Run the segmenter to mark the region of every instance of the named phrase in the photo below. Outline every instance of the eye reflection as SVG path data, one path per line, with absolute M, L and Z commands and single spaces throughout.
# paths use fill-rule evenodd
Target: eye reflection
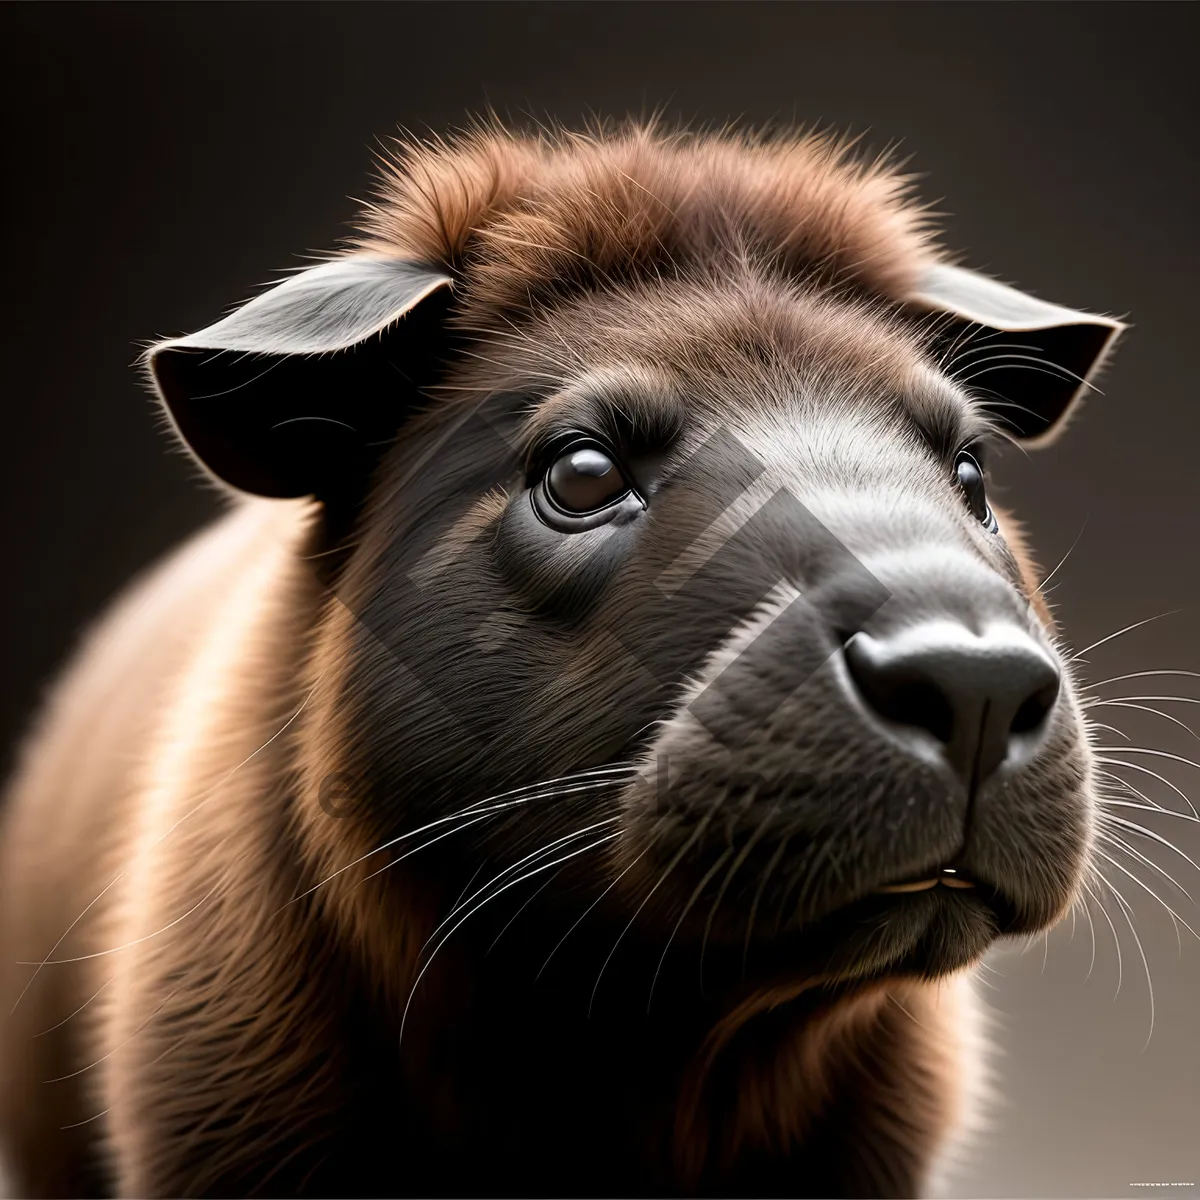
M 990 530 L 995 530 L 996 522 L 987 500 L 984 474 L 979 462 L 970 453 L 963 451 L 958 456 L 955 463 L 955 476 L 973 516 Z

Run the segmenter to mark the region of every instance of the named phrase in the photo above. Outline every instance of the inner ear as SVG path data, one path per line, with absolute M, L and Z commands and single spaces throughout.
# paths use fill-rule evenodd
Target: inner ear
M 1049 439 L 1065 422 L 1071 408 L 1093 387 L 1090 381 L 1114 334 L 1104 326 L 1080 324 L 1056 326 L 1038 330 L 1008 331 L 955 320 L 943 326 L 938 341 L 946 372 L 966 385 L 979 399 L 982 405 L 1013 437 L 1036 444 Z
M 938 262 L 926 267 L 909 302 L 918 312 L 935 315 L 935 348 L 942 370 L 969 387 L 1003 427 L 1020 440 L 1036 443 L 1048 440 L 1063 427 L 1074 405 L 1088 390 L 1124 326 L 1114 319 L 1052 304 L 964 268 Z
M 403 329 L 386 330 L 360 345 L 319 356 L 245 354 L 237 351 L 178 351 L 160 356 L 155 370 L 164 392 L 187 396 L 187 401 L 169 409 L 179 433 L 198 458 L 224 481 L 241 490 L 269 497 L 293 497 L 311 494 L 325 500 L 344 497 L 369 476 L 375 463 L 417 401 L 420 385 L 429 382 L 436 364 L 447 294 L 405 318 Z
M 176 431 L 199 461 L 220 480 L 242 491 L 277 498 L 313 495 L 331 504 L 360 499 L 377 461 L 420 400 L 446 353 L 445 320 L 450 301 L 449 278 L 437 269 L 399 261 L 346 258 L 295 275 L 199 333 L 159 344 L 147 355 L 152 376 Z

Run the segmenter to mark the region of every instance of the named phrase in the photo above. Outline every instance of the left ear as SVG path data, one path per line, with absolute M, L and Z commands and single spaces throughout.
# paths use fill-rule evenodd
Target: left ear
M 323 499 L 345 499 L 364 485 L 373 464 L 417 403 L 443 348 L 442 328 L 451 278 L 436 267 L 401 260 L 353 256 L 300 271 L 201 332 L 156 344 L 146 355 L 152 378 L 176 431 L 195 456 L 214 476 L 238 489 L 274 498 L 316 495 Z
M 983 402 L 1015 437 L 1034 445 L 1049 441 L 1063 428 L 1071 410 L 1089 387 L 1125 326 L 1118 320 L 1053 305 L 972 271 L 945 263 L 927 267 L 910 302 L 918 309 L 949 315 L 942 334 L 949 372 L 976 388 Z

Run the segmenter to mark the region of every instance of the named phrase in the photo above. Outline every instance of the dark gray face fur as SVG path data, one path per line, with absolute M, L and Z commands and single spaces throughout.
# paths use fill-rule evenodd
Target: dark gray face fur
M 560 866 L 545 893 L 558 904 L 645 929 L 770 974 L 803 972 L 837 980 L 898 971 L 934 976 L 969 964 L 1001 933 L 1042 929 L 1072 903 L 1091 841 L 1090 759 L 1070 671 L 1028 600 L 1014 553 L 972 510 L 953 472 L 964 446 L 981 455 L 988 425 L 912 335 L 847 302 L 817 301 L 751 279 L 738 286 L 658 285 L 550 313 L 517 336 L 497 338 L 451 378 L 451 400 L 411 427 L 386 461 L 338 594 L 359 618 L 343 698 L 379 836 L 388 837 L 538 781 L 547 785 L 446 842 L 464 879 L 483 863 L 520 874 L 522 861 Z M 557 527 L 538 512 L 546 471 L 576 435 L 609 452 L 633 491 L 612 517 Z M 1037 677 L 1016 687 L 1044 695 L 1032 714 L 992 695 L 1014 664 Z M 901 892 L 878 889 L 932 879 L 975 883 Z M 869 674 L 901 663 L 882 700 Z

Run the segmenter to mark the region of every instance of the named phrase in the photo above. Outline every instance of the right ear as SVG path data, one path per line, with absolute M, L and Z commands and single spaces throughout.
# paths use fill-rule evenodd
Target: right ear
M 1047 442 L 1059 433 L 1126 326 L 1120 320 L 1053 305 L 969 269 L 937 262 L 926 269 L 911 300 L 917 308 L 941 314 L 945 319 L 940 328 L 941 340 L 950 357 L 950 369 L 975 384 L 984 404 L 1013 437 L 1033 446 Z
M 436 267 L 399 260 L 354 255 L 302 270 L 201 332 L 156 344 L 146 356 L 156 388 L 179 436 L 214 476 L 240 490 L 276 498 L 312 495 L 327 498 L 362 485 L 372 465 L 415 403 L 442 351 L 442 325 L 449 302 L 450 276 Z

